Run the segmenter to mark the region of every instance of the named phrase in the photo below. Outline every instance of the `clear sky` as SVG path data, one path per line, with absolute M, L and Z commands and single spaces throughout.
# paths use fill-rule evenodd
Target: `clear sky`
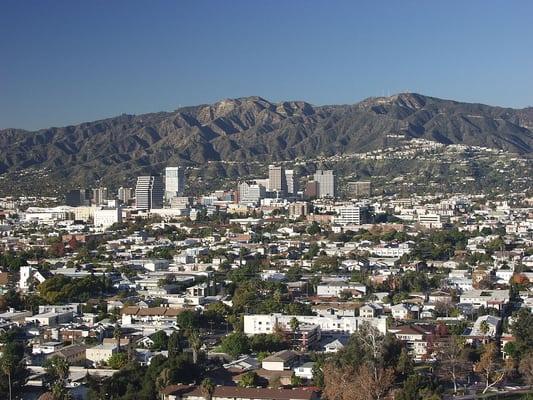
M 257 95 L 273 100 L 305 100 L 314 104 L 354 103 L 364 98 L 409 91 L 445 98 L 515 107 L 533 105 L 533 1 L 494 0 L 420 1 L 396 0 L 385 1 L 251 0 L 176 1 L 166 0 L 0 0 L 0 128 L 11 127 L 34 129 L 88 121 L 124 113 L 139 113 L 167 110 L 234 97 Z

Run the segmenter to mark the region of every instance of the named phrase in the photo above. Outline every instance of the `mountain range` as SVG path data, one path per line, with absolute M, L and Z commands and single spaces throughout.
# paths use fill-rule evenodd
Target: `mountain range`
M 388 147 L 395 137 L 421 138 L 446 144 L 462 144 L 500 149 L 530 157 L 533 152 L 533 108 L 515 109 L 445 100 L 413 93 L 403 93 L 392 96 L 370 98 L 352 105 L 338 105 L 316 106 L 301 101 L 271 102 L 260 97 L 250 97 L 223 100 L 213 104 L 180 108 L 172 112 L 162 112 L 139 115 L 126 115 L 64 127 L 43 129 L 32 132 L 18 129 L 0 129 L 0 174 L 11 174 L 30 169 L 43 169 L 67 182 L 88 183 L 111 180 L 121 175 L 160 171 L 164 166 L 180 164 L 200 167 L 208 161 L 252 161 L 271 162 L 368 151 Z

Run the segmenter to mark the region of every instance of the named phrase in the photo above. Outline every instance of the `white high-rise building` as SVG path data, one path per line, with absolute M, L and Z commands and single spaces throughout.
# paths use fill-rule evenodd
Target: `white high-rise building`
M 184 167 L 166 167 L 165 170 L 165 199 L 169 200 L 174 197 L 178 197 L 183 195 L 185 188 L 185 171 Z
M 318 182 L 318 197 L 322 198 L 327 197 L 334 198 L 336 195 L 336 178 L 332 170 L 317 170 L 314 176 L 314 181 Z
M 135 193 L 136 195 L 136 208 L 144 210 L 163 208 L 163 201 L 164 191 L 162 178 L 159 176 L 138 176 Z
M 295 196 L 297 193 L 298 189 L 297 184 L 297 180 L 295 175 L 294 170 L 285 170 L 285 174 L 287 187 L 287 194 L 291 196 Z

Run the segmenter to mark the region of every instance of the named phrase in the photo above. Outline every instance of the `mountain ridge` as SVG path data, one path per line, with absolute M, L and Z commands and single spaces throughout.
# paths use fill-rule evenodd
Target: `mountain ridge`
M 370 151 L 389 146 L 395 141 L 392 137 L 421 138 L 447 144 L 465 144 L 499 149 L 528 156 L 533 153 L 533 108 L 516 109 L 442 99 L 414 93 L 401 93 L 387 97 L 371 97 L 355 104 L 314 106 L 304 101 L 271 102 L 259 96 L 225 99 L 214 103 L 179 108 L 173 111 L 134 115 L 128 114 L 72 125 L 29 131 L 11 128 L 0 130 L 0 174 L 35 168 L 47 169 L 56 177 L 77 182 L 105 181 L 110 176 L 152 172 L 156 166 L 179 164 L 200 166 L 210 161 L 250 161 L 273 162 L 309 157 Z

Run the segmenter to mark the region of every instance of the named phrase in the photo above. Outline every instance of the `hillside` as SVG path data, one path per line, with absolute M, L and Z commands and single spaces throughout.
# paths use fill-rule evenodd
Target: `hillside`
M 47 175 L 71 184 L 90 185 L 96 181 L 113 182 L 145 172 L 159 172 L 165 165 L 182 164 L 200 167 L 208 161 L 260 161 L 265 162 L 362 152 L 388 147 L 398 138 L 421 138 L 447 144 L 462 144 L 494 148 L 529 156 L 533 151 L 533 109 L 513 109 L 457 102 L 408 93 L 388 97 L 370 98 L 353 105 L 337 105 L 316 107 L 304 102 L 289 102 L 273 103 L 259 97 L 224 100 L 214 104 L 181 108 L 175 111 L 138 115 L 126 115 L 67 127 L 43 129 L 35 132 L 13 129 L 0 130 L 0 175 L 7 181 L 27 170 L 46 171 Z

